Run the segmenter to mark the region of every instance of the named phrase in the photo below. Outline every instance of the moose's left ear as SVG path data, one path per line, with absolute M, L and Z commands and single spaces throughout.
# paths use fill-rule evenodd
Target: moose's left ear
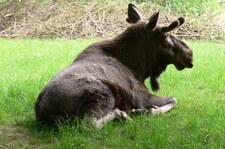
M 128 18 L 126 19 L 128 23 L 135 23 L 142 19 L 142 18 L 141 14 L 136 6 L 130 3 L 128 6 Z
M 149 19 L 149 22 L 147 24 L 147 29 L 148 31 L 152 31 L 156 26 L 158 20 L 159 14 L 159 12 L 155 12 Z

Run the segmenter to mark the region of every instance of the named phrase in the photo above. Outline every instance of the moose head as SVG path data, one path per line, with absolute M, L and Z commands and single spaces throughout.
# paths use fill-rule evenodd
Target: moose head
M 152 70 L 150 70 L 151 84 L 153 90 L 158 90 L 159 88 L 159 84 L 157 80 L 157 79 L 162 72 L 166 69 L 167 65 L 172 64 L 176 67 L 177 70 L 182 70 L 185 68 L 192 68 L 193 66 L 193 54 L 191 49 L 182 41 L 171 34 L 170 31 L 171 31 L 180 26 L 185 22 L 185 18 L 181 17 L 171 23 L 167 26 L 158 26 L 157 23 L 159 16 L 159 12 L 154 13 L 149 19 L 145 20 L 142 16 L 137 7 L 132 4 L 128 4 L 128 15 L 127 22 L 131 24 L 137 28 L 141 26 L 144 28 L 144 33 L 142 33 L 142 37 L 141 40 L 145 40 L 145 41 L 141 43 L 146 43 L 143 46 L 147 52 L 151 58 L 149 63 L 151 63 Z M 153 61 L 152 55 L 154 55 L 154 59 Z M 152 63 L 154 60 L 154 64 Z

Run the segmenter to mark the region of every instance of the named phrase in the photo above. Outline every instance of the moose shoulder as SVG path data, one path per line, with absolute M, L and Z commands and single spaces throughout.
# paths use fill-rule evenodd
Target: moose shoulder
M 191 68 L 193 65 L 192 50 L 183 42 L 169 33 L 172 30 L 178 27 L 184 23 L 184 18 L 179 18 L 167 26 L 158 26 L 157 24 L 159 13 L 154 13 L 146 22 L 142 17 L 136 6 L 128 4 L 128 15 L 127 22 L 133 24 L 114 39 L 93 44 L 88 47 L 75 59 L 71 65 L 64 69 L 53 77 L 44 88 L 39 95 L 35 104 L 36 120 L 45 123 L 52 124 L 59 119 L 73 119 L 79 117 L 87 118 L 95 127 L 99 128 L 103 127 L 105 123 L 112 120 L 116 117 L 125 118 L 131 120 L 127 113 L 131 111 L 142 111 L 152 114 L 162 114 L 172 109 L 176 104 L 175 98 L 166 96 L 162 97 L 151 94 L 144 83 L 145 79 L 150 77 L 151 81 L 151 86 L 153 90 L 159 90 L 159 84 L 157 79 L 169 64 L 174 64 L 177 69 L 181 70 L 185 68 Z

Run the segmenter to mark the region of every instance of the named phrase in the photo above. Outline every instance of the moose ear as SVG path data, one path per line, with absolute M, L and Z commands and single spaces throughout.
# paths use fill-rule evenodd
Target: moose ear
M 166 26 L 160 28 L 161 32 L 165 32 L 163 33 L 171 31 L 176 28 L 182 25 L 185 21 L 186 20 L 182 17 L 179 18 L 171 23 L 170 25 Z
M 149 19 L 149 22 L 147 24 L 147 29 L 148 31 L 152 31 L 156 26 L 158 20 L 159 14 L 159 12 L 155 12 Z
M 142 15 L 141 14 L 136 6 L 130 3 L 128 6 L 128 18 L 126 19 L 128 23 L 135 23 L 142 19 Z
M 179 23 L 180 21 L 180 27 L 185 21 L 186 20 L 182 17 L 178 18 Z

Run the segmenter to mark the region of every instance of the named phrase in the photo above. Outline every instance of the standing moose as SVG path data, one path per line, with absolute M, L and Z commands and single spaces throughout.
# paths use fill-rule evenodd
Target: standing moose
M 39 95 L 35 105 L 36 117 L 37 121 L 49 124 L 53 124 L 59 119 L 73 119 L 77 117 L 86 118 L 97 128 L 102 128 L 108 122 L 117 117 L 123 118 L 131 120 L 127 112 L 135 110 L 146 111 L 150 114 L 162 114 L 172 109 L 176 104 L 176 99 L 172 97 L 162 97 L 151 94 L 143 82 L 150 76 L 152 90 L 159 90 L 159 84 L 157 79 L 169 64 L 174 64 L 178 71 L 187 68 L 193 68 L 193 61 L 192 50 L 182 41 L 173 36 L 169 32 L 178 27 L 184 23 L 184 18 L 180 17 L 167 26 L 157 26 L 159 12 L 154 13 L 146 22 L 135 5 L 129 3 L 128 8 L 128 15 L 127 22 L 133 24 L 126 29 L 123 33 L 111 40 L 101 42 L 93 44 L 88 47 L 74 60 L 72 64 L 55 75 L 44 88 Z

